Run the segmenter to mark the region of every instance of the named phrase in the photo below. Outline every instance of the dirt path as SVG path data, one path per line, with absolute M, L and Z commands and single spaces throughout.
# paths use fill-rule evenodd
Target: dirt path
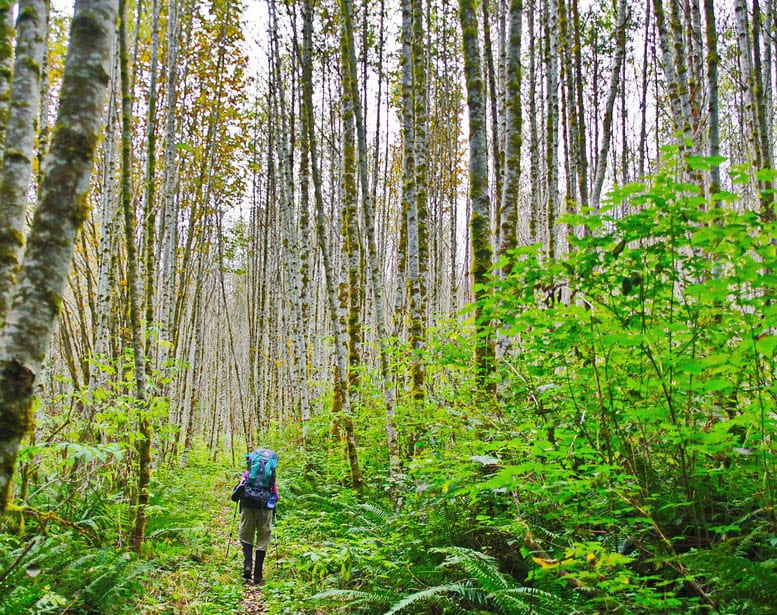
M 243 599 L 241 604 L 242 612 L 246 615 L 257 615 L 265 612 L 261 586 L 246 583 L 244 587 Z
M 219 530 L 230 542 L 228 565 L 234 568 L 236 576 L 241 566 L 240 544 L 236 532 L 237 522 L 235 508 L 228 508 L 221 511 L 218 517 Z M 259 615 L 265 612 L 261 586 L 250 583 L 243 583 L 243 597 L 240 606 L 239 615 Z

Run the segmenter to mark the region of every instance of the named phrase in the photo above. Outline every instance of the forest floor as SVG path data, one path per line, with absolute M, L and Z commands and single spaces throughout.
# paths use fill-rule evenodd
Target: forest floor
M 243 599 L 241 604 L 242 612 L 246 615 L 257 615 L 265 612 L 262 590 L 261 586 L 246 583 L 244 588 Z
M 230 546 L 229 553 L 234 553 L 234 564 L 235 574 L 239 575 L 240 561 L 240 544 L 237 538 L 237 516 L 235 510 L 231 508 L 222 508 L 218 516 L 217 531 Z M 246 582 L 243 585 L 243 591 L 239 615 L 259 615 L 265 612 L 262 586 Z

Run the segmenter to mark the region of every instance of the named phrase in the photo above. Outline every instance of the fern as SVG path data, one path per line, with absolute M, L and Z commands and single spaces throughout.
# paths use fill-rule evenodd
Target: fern
M 311 509 L 320 510 L 328 512 L 341 512 L 345 506 L 345 503 L 338 500 L 330 495 L 321 495 L 317 493 L 311 493 L 300 496 L 298 498 L 308 504 Z
M 451 580 L 404 595 L 384 590 L 368 592 L 353 590 L 331 590 L 315 594 L 313 600 L 327 600 L 336 599 L 344 602 L 349 609 L 370 605 L 376 606 L 388 604 L 385 615 L 394 615 L 424 606 L 444 606 L 444 613 L 453 613 L 457 611 L 471 612 L 474 605 L 487 611 L 503 613 L 507 615 L 529 613 L 537 615 L 575 612 L 571 606 L 550 593 L 518 585 L 514 580 L 501 572 L 496 559 L 480 552 L 460 547 L 445 547 L 430 551 L 447 556 L 437 569 L 451 576 L 458 570 L 463 571 L 467 578 Z
M 394 615 L 401 612 L 405 609 L 418 603 L 422 604 L 435 602 L 441 599 L 448 600 L 447 594 L 454 593 L 466 596 L 469 588 L 466 585 L 459 583 L 450 584 L 429 588 L 407 595 L 398 602 L 392 605 L 383 615 Z
M 317 593 L 310 599 L 314 601 L 329 601 L 334 600 L 340 602 L 344 602 L 347 606 L 349 611 L 355 608 L 359 608 L 363 606 L 378 606 L 391 604 L 398 599 L 399 595 L 394 592 L 378 590 L 370 592 L 358 590 L 344 589 L 333 589 Z
M 134 560 L 130 555 L 108 548 L 89 547 L 79 538 L 69 534 L 36 539 L 33 543 L 13 550 L 0 551 L 0 570 L 8 571 L 0 589 L 0 614 L 36 612 L 60 612 L 61 607 L 66 605 L 75 612 L 94 612 L 129 613 L 133 611 L 127 600 L 128 596 L 140 590 L 143 574 L 150 567 Z
M 777 606 L 773 600 L 777 594 L 777 558 L 758 562 L 736 555 L 722 555 L 713 551 L 698 551 L 683 558 L 693 563 L 697 572 L 706 577 L 706 584 L 710 589 L 713 599 L 723 607 L 735 607 L 742 613 L 777 613 Z
M 456 591 L 469 600 L 478 603 L 495 606 L 502 613 L 557 613 L 570 611 L 569 605 L 559 598 L 548 592 L 522 586 L 500 571 L 496 559 L 480 552 L 460 547 L 447 547 L 433 550 L 435 552 L 447 555 L 440 567 L 461 569 L 472 579 L 476 592 L 465 585 L 455 584 Z
M 508 589 L 510 585 L 504 574 L 499 571 L 496 559 L 480 552 L 460 547 L 445 547 L 431 550 L 434 552 L 448 555 L 441 566 L 448 567 L 461 567 L 466 574 L 476 579 L 479 587 L 489 592 L 498 592 Z
M 354 506 L 349 506 L 345 507 L 344 512 L 349 516 L 351 520 L 358 519 L 362 525 L 353 525 L 348 527 L 348 532 L 354 534 L 383 535 L 386 531 L 387 527 L 395 521 L 397 516 L 377 506 L 365 503 Z
M 147 536 L 148 539 L 157 539 L 162 538 L 168 536 L 183 535 L 192 532 L 192 528 L 188 527 L 167 527 L 165 528 L 161 528 L 152 532 L 150 532 Z
M 148 570 L 149 566 L 132 562 L 128 555 L 103 550 L 89 555 L 80 562 L 78 567 L 72 566 L 73 570 L 78 572 L 82 565 L 91 563 L 88 568 L 90 582 L 76 595 L 82 598 L 85 606 L 105 611 L 115 610 L 115 605 L 121 602 L 123 598 L 139 588 L 140 584 L 140 575 Z

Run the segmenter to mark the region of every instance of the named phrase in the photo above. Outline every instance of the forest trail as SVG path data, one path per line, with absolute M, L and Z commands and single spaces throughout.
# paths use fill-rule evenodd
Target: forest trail
M 235 507 L 221 508 L 218 518 L 219 533 L 224 537 L 225 542 L 228 542 L 228 561 L 227 565 L 234 569 L 234 574 L 239 576 L 240 560 L 240 544 L 236 534 L 239 521 Z M 240 606 L 239 615 L 259 615 L 265 612 L 262 587 L 251 583 L 244 583 L 243 596 Z
M 265 612 L 261 586 L 246 583 L 244 587 L 243 598 L 241 605 L 241 612 L 245 615 L 257 615 Z

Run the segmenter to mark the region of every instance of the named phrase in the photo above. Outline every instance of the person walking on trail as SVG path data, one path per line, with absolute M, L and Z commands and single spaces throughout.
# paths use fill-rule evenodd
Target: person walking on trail
M 270 449 L 261 448 L 246 455 L 247 467 L 240 482 L 233 491 L 232 500 L 240 503 L 240 514 L 239 537 L 244 557 L 243 568 L 243 579 L 258 584 L 263 583 L 263 565 L 271 538 L 273 517 L 279 497 L 275 474 L 278 462 L 278 455 Z

